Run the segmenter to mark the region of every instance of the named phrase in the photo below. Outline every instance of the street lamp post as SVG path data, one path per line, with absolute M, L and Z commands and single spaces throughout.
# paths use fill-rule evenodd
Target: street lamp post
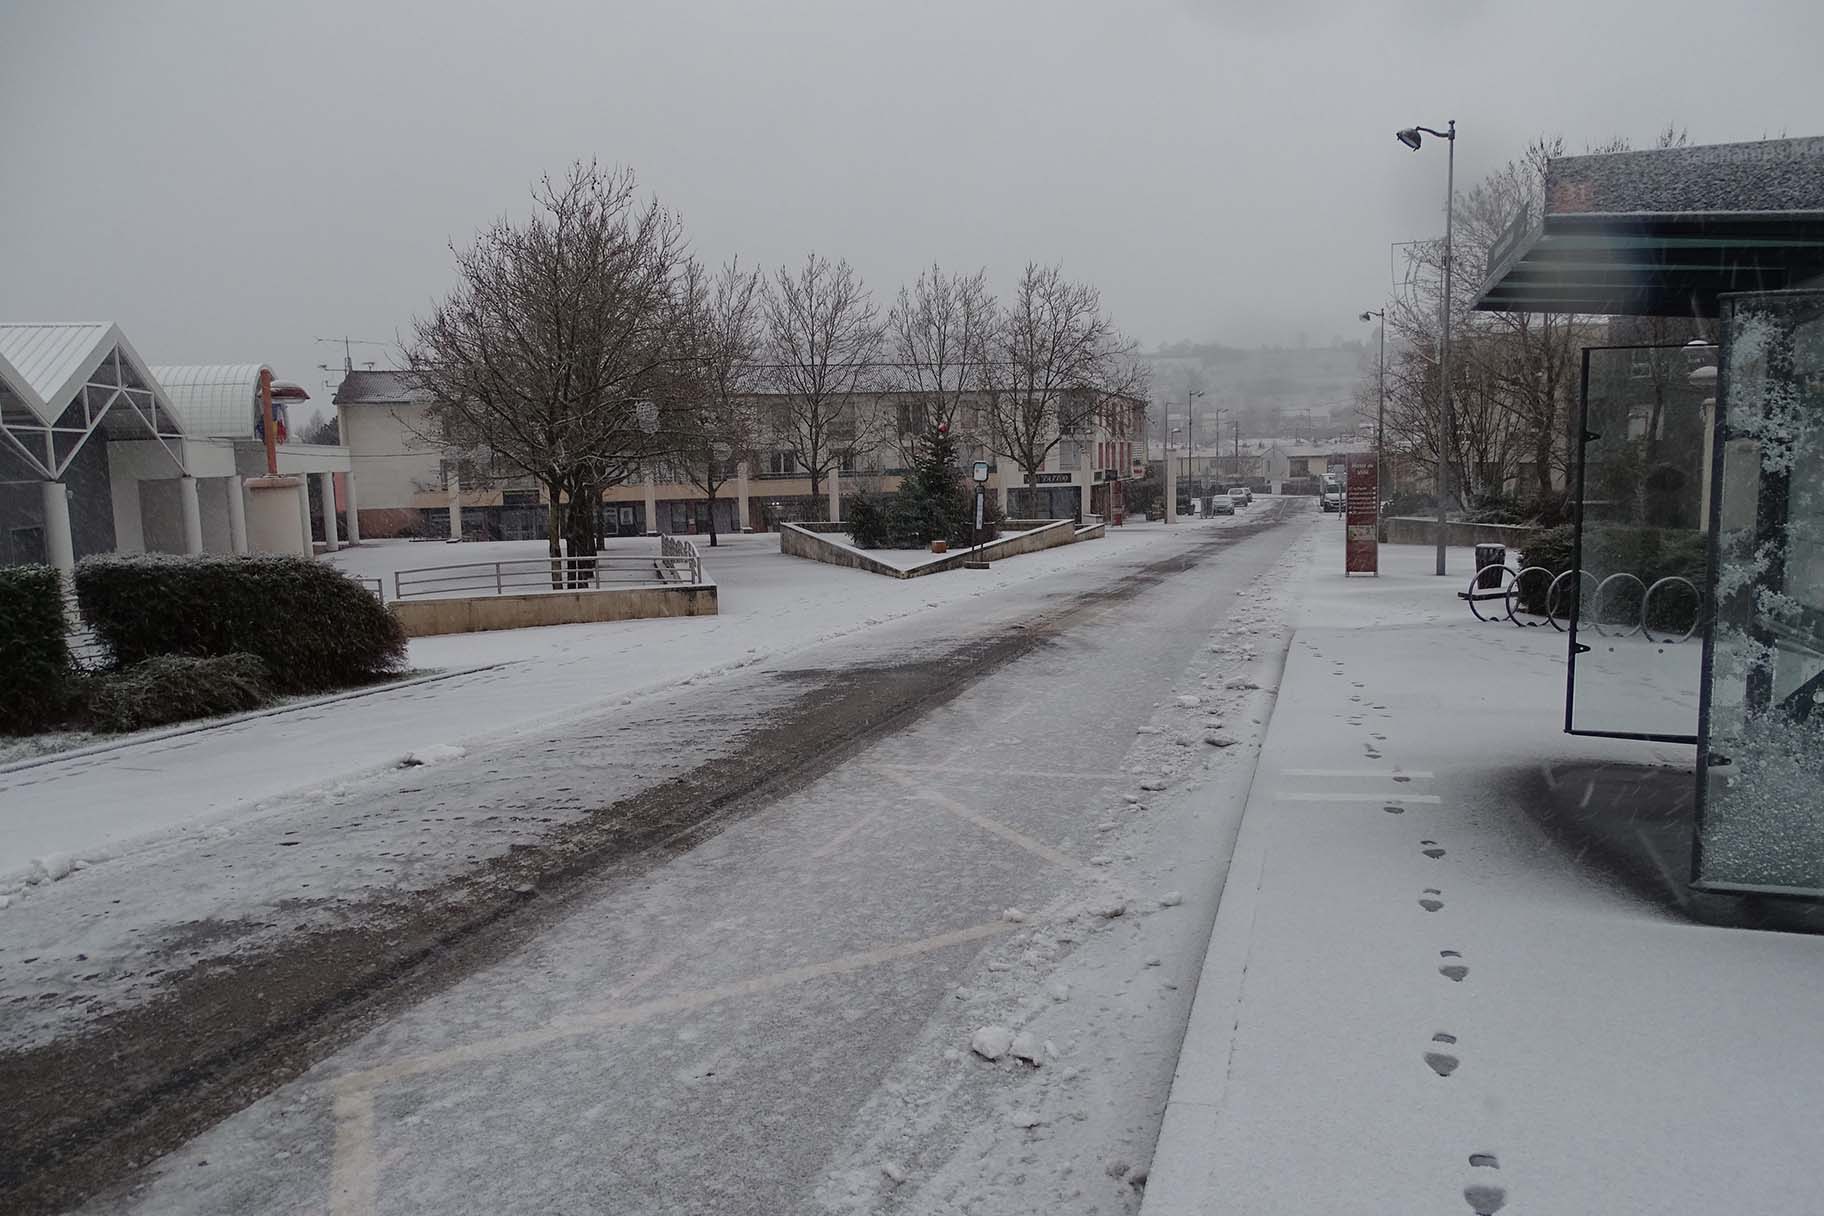
M 1196 455 L 1194 401 L 1205 396 L 1204 391 L 1193 391 L 1187 387 L 1187 409 L 1186 416 L 1188 431 L 1188 453 L 1186 471 L 1187 479 L 1193 475 Z
M 1365 322 L 1372 318 L 1379 319 L 1379 352 L 1377 364 L 1378 392 L 1376 428 L 1376 446 L 1377 468 L 1376 488 L 1377 500 L 1376 519 L 1378 528 L 1380 509 L 1380 500 L 1386 496 L 1384 457 L 1385 366 L 1385 309 L 1377 310 L 1365 310 L 1360 315 L 1360 319 Z
M 1171 427 L 1167 430 L 1165 441 L 1165 519 L 1168 524 L 1177 523 L 1176 498 L 1177 469 L 1172 436 L 1182 433 L 1183 428 Z
M 1450 451 L 1454 447 L 1453 414 L 1450 404 L 1449 356 L 1453 249 L 1454 177 L 1454 144 L 1456 136 L 1454 120 L 1450 120 L 1444 132 L 1416 125 L 1396 132 L 1396 138 L 1411 150 L 1417 151 L 1421 147 L 1422 133 L 1445 139 L 1448 145 L 1447 179 L 1446 232 L 1443 268 L 1443 289 L 1441 307 L 1439 421 L 1439 443 L 1435 485 L 1437 502 L 1436 575 L 1446 575 L 1446 494 L 1448 483 L 1447 471 Z

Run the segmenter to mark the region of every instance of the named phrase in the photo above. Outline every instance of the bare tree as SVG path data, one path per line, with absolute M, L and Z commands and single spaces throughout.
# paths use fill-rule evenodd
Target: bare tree
M 559 181 L 546 177 L 534 190 L 535 214 L 521 223 L 499 218 L 455 254 L 460 284 L 425 317 L 415 321 L 407 359 L 414 380 L 430 393 L 431 439 L 488 467 L 523 471 L 539 481 L 549 500 L 549 552 L 558 558 L 562 537 L 572 559 L 596 553 L 596 509 L 602 490 L 632 476 L 655 449 L 653 404 L 669 400 L 680 369 L 674 342 L 681 316 L 673 288 L 686 259 L 681 223 L 654 199 L 640 206 L 633 171 L 578 162 Z
M 809 476 L 813 498 L 820 504 L 823 481 L 859 452 L 871 452 L 882 428 L 881 412 L 859 395 L 872 387 L 885 333 L 877 309 L 859 276 L 844 259 L 833 263 L 813 252 L 796 272 L 781 265 L 764 298 L 769 378 L 779 397 L 763 421 L 780 446 L 792 452 L 800 468 Z
M 943 423 L 965 452 L 983 439 L 972 432 L 970 404 L 978 390 L 997 305 L 987 287 L 985 269 L 968 276 L 944 273 L 936 263 L 909 289 L 902 286 L 888 323 L 897 389 L 912 395 L 911 408 L 896 434 L 904 466 L 911 467 L 917 442 L 932 427 Z
M 1562 493 L 1578 447 L 1575 397 L 1580 350 L 1596 339 L 1594 319 L 1576 314 L 1471 311 L 1480 283 L 1473 273 L 1456 275 L 1452 303 L 1453 386 L 1451 396 L 1456 439 L 1449 466 L 1463 473 L 1468 493 L 1500 493 L 1522 466 L 1530 466 L 1532 494 L 1542 500 Z M 1435 465 L 1437 443 L 1435 370 L 1443 254 L 1441 241 L 1408 246 L 1408 273 L 1388 308 L 1388 445 L 1422 463 Z M 1486 177 L 1457 198 L 1455 256 L 1459 267 L 1485 265 L 1491 248 L 1521 216 L 1543 213 L 1547 162 L 1566 153 L 1564 139 L 1540 137 L 1529 144 L 1523 156 Z M 1687 142 L 1684 132 L 1670 124 L 1656 137 L 1656 147 L 1673 147 Z M 1629 151 L 1631 142 L 1622 136 L 1588 148 L 1594 154 Z
M 754 365 L 763 340 L 761 274 L 756 270 L 742 271 L 736 258 L 712 278 L 693 260 L 684 273 L 681 290 L 685 320 L 679 339 L 685 387 L 672 413 L 673 458 L 689 480 L 704 493 L 708 508 L 710 546 L 719 544 L 714 513 L 721 489 L 736 475 L 739 463 L 751 459 L 756 445 L 758 421 L 753 391 Z
M 1028 488 L 1037 487 L 1037 476 L 1051 451 L 1066 440 L 1082 440 L 1113 402 L 1145 396 L 1149 370 L 1102 309 L 1099 293 L 1093 286 L 1065 280 L 1059 268 L 1028 264 L 1011 301 L 1001 310 L 990 339 L 981 385 L 987 392 L 986 416 L 988 446 L 1020 468 Z

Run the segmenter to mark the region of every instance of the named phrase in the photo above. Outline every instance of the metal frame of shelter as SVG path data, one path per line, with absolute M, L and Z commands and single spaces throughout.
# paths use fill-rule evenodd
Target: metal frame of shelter
M 1690 352 L 1694 347 L 1684 344 L 1633 344 L 1584 347 L 1581 353 L 1579 384 L 1579 453 L 1575 463 L 1574 500 L 1577 506 L 1570 571 L 1571 589 L 1566 599 L 1569 642 L 1565 706 L 1565 733 L 1580 736 L 1695 745 L 1700 742 L 1701 729 L 1693 732 L 1600 729 L 1578 724 L 1576 689 L 1578 657 L 1593 648 L 1582 640 L 1586 556 L 1589 450 L 1606 436 L 1591 429 L 1590 392 L 1592 357 L 1612 352 Z M 1694 609 L 1698 619 L 1682 640 L 1687 639 L 1709 620 L 1701 599 Z M 1648 609 L 1646 584 L 1636 575 L 1628 575 L 1642 585 L 1643 597 L 1640 612 L 1640 628 L 1646 627 Z M 1592 599 L 1592 625 L 1600 615 L 1601 597 L 1600 588 Z M 1716 347 L 1705 343 L 1701 349 L 1714 354 Z M 1610 573 L 1603 581 L 1623 575 Z
M 179 469 L 187 473 L 182 443 L 186 433 L 151 372 L 114 325 L 0 327 L 0 337 L 63 329 L 92 329 L 96 336 L 78 354 L 64 353 L 51 357 L 36 377 L 12 361 L 21 352 L 0 340 L 0 440 L 46 481 L 60 481 L 87 441 L 124 407 L 140 423 L 144 436 L 158 441 Z M 48 374 L 56 384 L 42 383 Z

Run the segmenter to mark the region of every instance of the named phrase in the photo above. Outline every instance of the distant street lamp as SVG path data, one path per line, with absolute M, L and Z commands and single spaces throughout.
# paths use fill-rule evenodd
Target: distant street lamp
M 1174 455 L 1175 447 L 1173 437 L 1184 432 L 1182 427 L 1170 427 L 1167 432 L 1165 443 L 1165 487 L 1165 518 L 1168 525 L 1177 523 L 1176 498 L 1177 467 Z
M 1376 439 L 1377 475 L 1376 486 L 1377 502 L 1376 517 L 1378 526 L 1380 511 L 1380 502 L 1386 493 L 1384 458 L 1385 363 L 1385 308 L 1378 310 L 1364 310 L 1359 317 L 1364 322 L 1373 319 L 1379 319 L 1379 354 L 1377 363 L 1378 395 L 1376 427 Z
M 1443 269 L 1442 315 L 1440 343 L 1439 443 L 1435 485 L 1437 502 L 1436 575 L 1446 575 L 1446 496 L 1448 460 L 1454 441 L 1450 403 L 1449 356 L 1453 248 L 1454 176 L 1454 143 L 1456 136 L 1454 120 L 1449 120 L 1446 132 L 1416 125 L 1396 132 L 1396 138 L 1411 150 L 1418 151 L 1422 142 L 1422 133 L 1445 139 L 1448 143 L 1446 229 Z
M 1186 478 L 1192 477 L 1194 471 L 1194 462 L 1196 455 L 1194 401 L 1205 396 L 1203 391 L 1193 391 L 1187 387 L 1187 405 L 1186 418 L 1189 429 L 1188 440 L 1188 455 L 1186 465 Z

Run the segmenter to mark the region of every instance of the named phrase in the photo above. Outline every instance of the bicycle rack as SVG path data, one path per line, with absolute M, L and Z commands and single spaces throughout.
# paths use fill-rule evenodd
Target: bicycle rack
M 1568 632 L 1568 610 L 1561 621 L 1557 605 L 1567 579 L 1577 578 L 1581 589 L 1595 584 L 1590 600 L 1590 625 L 1604 637 L 1623 638 L 1639 634 L 1652 643 L 1663 645 L 1679 644 L 1691 638 L 1701 622 L 1701 593 L 1693 581 L 1681 576 L 1664 576 L 1649 586 L 1633 573 L 1617 572 L 1599 581 L 1588 571 L 1565 571 L 1553 576 L 1547 567 L 1531 566 L 1517 570 L 1503 564 L 1483 567 L 1475 572 L 1466 591 L 1458 593 L 1478 621 L 1497 624 L 1501 618 L 1520 628 L 1550 626 L 1558 632 Z M 1693 597 L 1692 621 L 1681 634 L 1656 636 L 1648 624 L 1653 598 L 1670 584 L 1682 584 Z M 1640 617 L 1632 627 L 1617 633 L 1603 626 L 1601 608 L 1612 584 L 1630 581 L 1641 590 Z M 1517 616 L 1523 582 L 1530 576 L 1546 576 L 1551 580 L 1545 592 L 1545 620 L 1522 620 Z M 1504 602 L 1501 616 L 1484 615 L 1479 604 L 1498 599 Z M 1482 587 L 1483 577 L 1495 571 L 1497 587 Z

